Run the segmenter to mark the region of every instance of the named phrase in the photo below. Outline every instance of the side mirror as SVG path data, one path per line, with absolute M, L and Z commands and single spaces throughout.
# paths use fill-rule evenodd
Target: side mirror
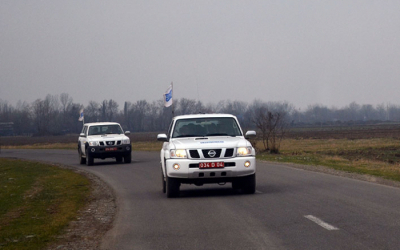
M 157 136 L 157 140 L 160 141 L 167 142 L 168 140 L 167 135 L 165 134 L 158 134 Z
M 80 133 L 79 137 L 85 137 L 87 136 L 83 133 Z
M 245 137 L 247 139 L 255 138 L 256 136 L 256 132 L 252 130 L 248 131 L 247 130 Z
M 130 136 L 130 131 L 125 131 L 125 133 L 124 134 L 128 136 L 129 134 Z

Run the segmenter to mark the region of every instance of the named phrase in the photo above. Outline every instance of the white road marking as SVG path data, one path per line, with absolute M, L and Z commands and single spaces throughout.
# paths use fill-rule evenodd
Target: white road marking
M 257 190 L 256 191 L 255 193 L 258 194 L 262 194 L 262 192 Z
M 310 215 L 308 215 L 304 216 L 304 217 L 314 222 L 320 226 L 328 230 L 339 230 L 339 228 L 337 228 L 329 224 L 314 216 Z

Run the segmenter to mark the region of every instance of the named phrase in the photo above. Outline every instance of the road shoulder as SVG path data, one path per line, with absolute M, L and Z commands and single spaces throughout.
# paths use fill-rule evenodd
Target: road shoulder
M 70 223 L 64 234 L 59 236 L 59 241 L 47 247 L 47 250 L 54 250 L 52 249 L 64 250 L 100 249 L 100 244 L 105 233 L 111 229 L 117 209 L 116 203 L 115 194 L 112 188 L 97 176 L 86 171 L 65 165 L 55 164 L 51 164 L 59 167 L 69 169 L 84 176 L 90 180 L 92 189 L 89 197 L 88 198 L 88 204 L 80 211 L 76 220 L 70 222 Z
M 386 179 L 379 177 L 368 175 L 359 174 L 336 170 L 325 166 L 304 165 L 292 163 L 282 163 L 270 161 L 261 161 L 272 165 L 273 165 L 289 167 L 299 169 L 316 172 L 328 174 L 343 177 L 365 181 L 383 185 L 395 187 L 400 188 L 400 182 L 395 181 Z

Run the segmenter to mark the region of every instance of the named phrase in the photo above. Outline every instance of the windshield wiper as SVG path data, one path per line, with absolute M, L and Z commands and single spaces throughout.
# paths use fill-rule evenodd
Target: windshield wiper
M 180 135 L 173 138 L 176 138 L 189 137 L 198 137 L 201 135 L 193 135 L 189 134 L 191 135 Z
M 226 136 L 229 134 L 223 133 L 214 133 L 210 134 L 206 134 L 205 136 Z

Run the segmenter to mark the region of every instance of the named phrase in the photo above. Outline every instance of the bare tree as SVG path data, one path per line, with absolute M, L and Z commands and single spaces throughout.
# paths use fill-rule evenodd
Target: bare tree
M 13 118 L 14 125 L 14 129 L 15 133 L 20 135 L 25 134 L 30 134 L 32 131 L 32 122 L 30 110 L 30 107 L 28 103 L 19 101 L 17 104 Z
M 254 112 L 252 120 L 255 125 L 261 133 L 263 145 L 264 145 L 264 150 L 269 150 L 269 134 L 267 128 L 266 120 L 267 120 L 266 116 L 266 112 L 267 112 L 265 107 L 259 107 L 259 108 L 254 110 Z
M 119 106 L 117 102 L 111 99 L 109 101 L 105 100 L 103 102 L 101 106 L 102 117 L 102 121 L 106 121 L 109 122 L 114 121 L 114 117 L 117 113 L 118 115 L 118 108 Z
M 107 113 L 106 111 L 108 121 L 114 121 L 115 116 L 118 112 L 118 108 L 119 106 L 117 102 L 111 99 L 108 102 L 107 109 Z
M 183 115 L 187 114 L 191 114 L 196 113 L 196 101 L 194 100 L 183 98 L 181 98 L 178 103 L 179 103 L 179 109 L 177 110 L 179 114 Z
M 84 112 L 85 116 L 85 122 L 96 122 L 100 120 L 101 112 L 100 104 L 94 101 L 90 101 Z
M 279 153 L 281 141 L 286 131 L 287 125 L 288 124 L 285 118 L 286 114 L 286 110 L 280 110 L 270 111 L 266 104 L 260 103 L 255 102 L 252 120 L 261 133 L 264 149 L 265 151 L 269 151 L 272 153 Z
M 62 107 L 63 114 L 65 114 L 67 112 L 68 106 L 70 106 L 72 104 L 73 100 L 70 96 L 69 98 L 69 94 L 65 93 L 62 93 L 60 96 L 60 100 Z
M 32 110 L 34 123 L 36 127 L 37 133 L 40 135 L 44 135 L 48 133 L 48 126 L 50 123 L 50 108 L 49 104 L 50 103 L 45 100 L 37 99 L 32 105 Z
M 139 100 L 132 106 L 133 110 L 133 113 L 134 121 L 136 125 L 136 131 L 145 131 L 145 124 L 144 126 L 145 118 L 146 117 L 149 107 L 149 103 L 145 100 Z
M 287 121 L 286 123 L 285 118 L 286 114 L 282 111 L 280 112 L 268 112 L 267 128 L 269 132 L 270 142 L 271 140 L 271 145 L 270 152 L 273 153 L 279 153 L 280 148 L 280 144 L 283 138 L 286 131 L 287 125 Z

